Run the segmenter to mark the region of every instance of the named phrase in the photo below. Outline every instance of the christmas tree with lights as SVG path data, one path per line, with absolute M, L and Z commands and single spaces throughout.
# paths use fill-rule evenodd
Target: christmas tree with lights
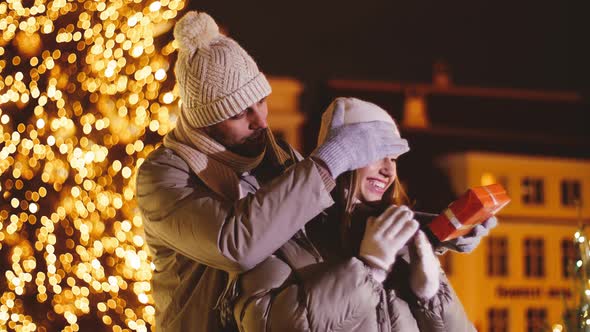
M 178 98 L 170 68 L 176 51 L 171 32 L 174 23 L 185 3 L 178 0 L 143 1 L 117 0 L 10 0 L 0 3 L 0 217 L 0 265 L 3 276 L 0 280 L 0 325 L 3 330 L 38 331 L 147 331 L 155 323 L 150 284 L 152 269 L 142 231 L 142 222 L 134 201 L 134 177 L 136 169 L 174 123 Z
M 587 235 L 585 226 L 582 221 L 581 208 L 581 204 L 576 202 L 578 213 L 578 229 L 575 233 L 573 239 L 574 245 L 577 250 L 577 257 L 571 266 L 572 274 L 574 278 L 573 292 L 574 296 L 574 303 L 567 303 L 564 297 L 565 308 L 563 321 L 564 320 L 565 331 L 570 332 L 576 331 L 583 332 L 590 332 L 590 240 Z

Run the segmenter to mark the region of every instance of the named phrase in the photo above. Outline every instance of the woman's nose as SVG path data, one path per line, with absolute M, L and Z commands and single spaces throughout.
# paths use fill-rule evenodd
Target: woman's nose
M 384 158 L 382 162 L 382 165 L 380 171 L 384 176 L 393 176 L 395 173 L 395 166 L 396 168 L 395 162 L 389 158 Z

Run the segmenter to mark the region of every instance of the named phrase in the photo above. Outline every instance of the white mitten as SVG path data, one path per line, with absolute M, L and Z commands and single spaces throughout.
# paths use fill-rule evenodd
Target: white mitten
M 397 252 L 403 247 L 416 232 L 419 226 L 418 222 L 413 219 L 413 213 L 407 206 L 391 206 L 376 218 L 370 217 L 367 221 L 365 232 L 360 248 L 359 255 L 369 266 L 378 271 L 377 273 L 373 273 L 374 278 L 382 283 L 395 261 Z
M 438 292 L 440 279 L 440 263 L 434 253 L 431 245 L 426 236 L 422 231 L 418 231 L 409 247 L 410 255 L 410 286 L 415 295 L 420 298 L 426 300 L 431 298 Z

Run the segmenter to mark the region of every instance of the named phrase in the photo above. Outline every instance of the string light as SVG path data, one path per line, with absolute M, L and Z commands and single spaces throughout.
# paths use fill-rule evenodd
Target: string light
M 0 280 L 0 325 L 13 330 L 68 331 L 101 330 L 124 331 L 147 331 L 154 323 L 154 309 L 150 281 L 154 267 L 149 257 L 142 231 L 142 223 L 134 199 L 136 169 L 173 126 L 178 110 L 178 91 L 169 72 L 171 58 L 176 48 L 169 29 L 185 5 L 183 0 L 165 0 L 146 2 L 134 0 L 75 0 L 31 1 L 9 0 L 0 4 L 0 256 L 3 276 Z
M 590 242 L 585 233 L 585 227 L 582 222 L 581 213 L 581 205 L 577 204 L 579 217 L 578 223 L 580 227 L 574 234 L 572 241 L 573 246 L 577 249 L 578 257 L 572 265 L 571 274 L 572 272 L 573 287 L 574 293 L 578 296 L 574 296 L 571 303 L 564 298 L 566 305 L 565 309 L 567 313 L 564 317 L 563 324 L 553 324 L 552 331 L 557 332 L 565 330 L 573 330 L 586 331 L 590 330 Z

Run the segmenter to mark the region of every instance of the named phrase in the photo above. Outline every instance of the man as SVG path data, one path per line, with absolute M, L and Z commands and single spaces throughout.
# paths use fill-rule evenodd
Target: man
M 220 321 L 231 316 L 230 303 L 236 292 L 235 275 L 250 269 L 271 255 L 299 231 L 312 218 L 333 204 L 329 192 L 334 186 L 334 179 L 343 172 L 361 167 L 392 154 L 398 147 L 388 124 L 379 121 L 345 125 L 340 121 L 333 121 L 326 141 L 313 152 L 311 156 L 296 163 L 289 147 L 279 146 L 268 129 L 266 119 L 268 111 L 266 100 L 272 89 L 254 61 L 236 42 L 220 33 L 214 20 L 205 13 L 190 12 L 177 23 L 174 33 L 179 49 L 175 72 L 182 100 L 182 108 L 176 128 L 165 137 L 163 146 L 154 151 L 139 168 L 137 179 L 137 199 L 144 221 L 145 236 L 153 257 L 155 269 L 152 281 L 158 331 L 218 331 L 224 328 Z

